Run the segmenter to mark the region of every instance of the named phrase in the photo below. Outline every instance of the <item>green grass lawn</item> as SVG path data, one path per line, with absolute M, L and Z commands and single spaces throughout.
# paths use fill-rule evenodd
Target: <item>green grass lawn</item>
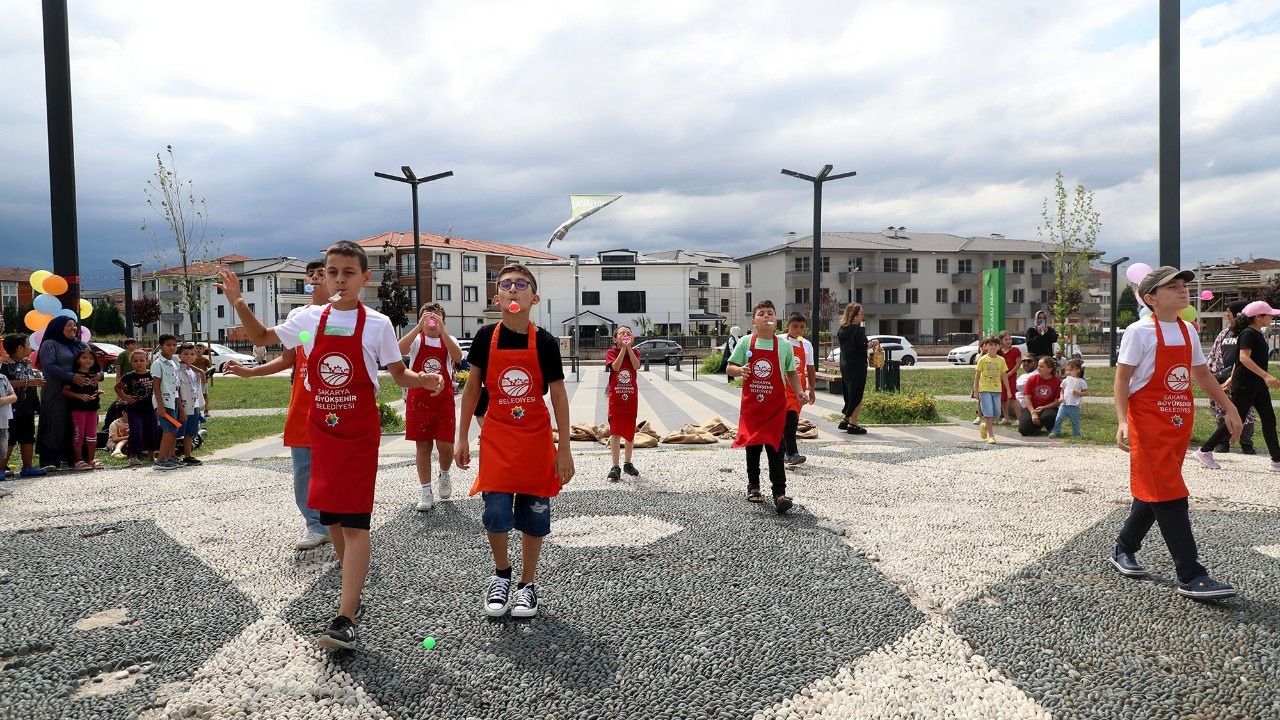
M 204 457 L 216 451 L 241 443 L 282 433 L 284 428 L 285 415 L 280 415 L 223 418 L 217 417 L 215 408 L 215 416 L 208 419 L 205 425 L 208 432 L 205 442 L 199 450 L 195 452 L 195 457 Z M 99 452 L 96 457 L 110 467 L 124 466 L 128 461 L 124 458 L 112 458 L 105 453 Z M 177 449 L 179 455 L 183 454 L 180 442 Z
M 1082 403 L 1081 432 L 1084 438 L 1078 441 L 1071 437 L 1069 420 L 1065 425 L 1059 442 L 1114 446 L 1116 432 L 1118 424 L 1114 407 L 1110 404 L 1094 403 Z M 968 401 L 941 401 L 937 402 L 940 415 L 967 422 L 975 416 L 976 402 Z M 1191 443 L 1196 447 L 1210 436 L 1217 427 L 1207 408 L 1197 407 Z M 974 437 L 977 438 L 977 427 L 974 426 Z
M 902 392 L 925 392 L 935 396 L 956 395 L 968 396 L 972 393 L 974 372 L 954 369 L 912 369 L 901 372 Z M 1113 389 L 1116 369 L 1108 366 L 1085 366 L 1085 377 L 1088 382 L 1090 395 L 1094 397 L 1111 397 Z M 874 369 L 868 372 L 868 390 L 874 388 Z M 1209 397 L 1197 386 L 1193 386 L 1195 397 Z M 1271 373 L 1280 378 L 1280 368 L 1270 367 Z
M 291 390 L 290 380 L 286 377 L 236 378 L 216 377 L 209 391 L 210 403 L 216 416 L 218 410 L 237 409 L 284 408 L 288 406 Z M 402 390 L 388 378 L 380 378 L 377 400 L 380 404 L 402 400 Z

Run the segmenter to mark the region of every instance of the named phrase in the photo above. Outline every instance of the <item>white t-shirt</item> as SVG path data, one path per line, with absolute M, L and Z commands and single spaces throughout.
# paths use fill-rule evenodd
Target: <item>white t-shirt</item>
M 1154 316 L 1150 315 L 1129 325 L 1122 337 L 1117 363 L 1136 367 L 1129 384 L 1129 394 L 1131 395 L 1144 387 L 1154 374 L 1155 362 L 1155 353 L 1158 340 L 1155 328 Z M 1184 346 L 1184 341 L 1178 322 L 1170 323 L 1160 323 L 1166 346 Z M 1188 326 L 1188 334 L 1191 339 L 1191 367 L 1206 365 L 1206 359 L 1197 334 L 1194 329 Z
M 793 347 L 802 347 L 805 354 L 806 361 L 806 365 L 816 367 L 815 354 L 809 340 L 802 336 L 798 338 L 791 338 L 787 336 Z
M 1084 378 L 1077 378 L 1068 376 L 1062 380 L 1063 405 L 1070 406 L 1080 406 L 1083 397 L 1079 393 L 1088 389 L 1088 384 Z
M 423 333 L 416 333 L 411 343 L 409 354 L 409 365 L 411 368 L 415 366 L 418 353 L 422 345 Z M 451 356 L 446 351 L 445 356 L 445 366 L 443 372 L 446 379 L 452 377 L 453 373 L 453 362 Z M 434 338 L 426 336 L 426 346 L 435 348 L 442 347 L 444 340 L 440 337 Z M 428 372 L 439 372 L 428 368 L 423 369 Z
M 374 385 L 378 386 L 377 372 L 379 367 L 403 361 L 398 345 L 398 339 L 388 317 L 367 307 L 362 339 L 363 355 L 367 370 Z M 309 358 L 314 348 L 315 337 L 322 314 L 329 305 L 310 305 L 291 312 L 283 323 L 273 328 L 285 348 L 290 349 L 301 345 Z M 330 312 L 326 329 L 326 336 L 353 336 L 358 316 L 358 310 L 344 311 L 335 309 Z M 311 338 L 306 342 L 300 342 L 299 334 L 304 331 L 311 333 Z
M 1033 370 L 1018 376 L 1015 382 L 1015 399 L 1019 407 L 1024 406 L 1024 391 L 1028 380 L 1032 375 L 1037 374 L 1037 371 Z
M 180 366 L 177 371 L 177 382 L 179 389 L 179 395 L 185 408 L 200 410 L 203 405 L 203 373 L 188 368 L 184 366 Z

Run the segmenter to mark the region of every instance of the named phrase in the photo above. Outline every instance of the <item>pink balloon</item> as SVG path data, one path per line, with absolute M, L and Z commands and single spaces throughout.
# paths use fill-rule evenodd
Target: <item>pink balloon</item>
M 1126 269 L 1126 276 L 1129 281 L 1135 284 L 1139 284 L 1152 270 L 1150 266 L 1144 263 L 1135 263 Z
M 1214 295 L 1210 290 L 1205 290 L 1200 294 L 1200 298 L 1205 301 L 1212 300 Z
M 1137 302 L 1140 307 L 1146 307 L 1146 304 L 1140 294 L 1137 288 L 1134 289 L 1134 294 Z
M 89 342 L 91 335 L 89 328 L 81 325 L 80 332 L 80 337 L 83 342 Z
M 30 338 L 30 343 L 33 349 L 38 348 L 43 339 L 46 330 L 43 328 L 33 333 Z

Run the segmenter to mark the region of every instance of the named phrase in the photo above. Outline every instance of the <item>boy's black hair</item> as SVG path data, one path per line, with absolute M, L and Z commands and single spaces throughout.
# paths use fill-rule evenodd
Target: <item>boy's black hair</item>
M 369 269 L 367 254 L 360 246 L 353 242 L 344 240 L 335 243 L 326 250 L 325 255 L 326 264 L 329 255 L 339 255 L 358 258 L 362 272 Z
M 513 262 L 508 263 L 501 267 L 497 276 L 499 282 L 504 275 L 513 272 L 521 274 L 529 281 L 531 289 L 537 295 L 537 281 L 533 274 L 527 267 L 522 264 Z
M 767 299 L 765 299 L 757 302 L 753 308 L 752 313 L 753 318 L 759 309 L 767 308 L 773 310 L 775 307 L 772 301 Z
M 426 303 L 420 307 L 419 318 L 423 312 L 431 311 L 437 313 L 443 318 L 447 317 L 443 306 L 439 303 L 434 301 Z
M 799 312 L 792 312 L 788 317 L 787 323 L 799 322 L 807 325 L 807 318 L 803 313 Z
M 198 348 L 194 343 L 188 342 L 180 345 L 177 352 L 179 353 L 190 350 L 195 352 Z
M 126 348 L 131 344 L 137 345 L 140 342 L 135 338 L 130 337 L 122 341 L 122 345 Z
M 1001 342 L 998 336 L 988 336 L 981 341 L 981 347 L 985 347 L 992 344 L 1000 346 Z
M 170 340 L 176 341 L 178 340 L 176 336 L 172 334 L 163 334 L 158 337 L 157 342 L 157 347 L 161 346 Z
M 323 258 L 311 260 L 307 263 L 305 272 L 309 274 L 312 270 L 325 267 L 325 261 Z
M 12 355 L 18 349 L 27 341 L 27 336 L 22 334 L 11 334 L 3 337 L 3 346 L 5 351 L 8 355 Z

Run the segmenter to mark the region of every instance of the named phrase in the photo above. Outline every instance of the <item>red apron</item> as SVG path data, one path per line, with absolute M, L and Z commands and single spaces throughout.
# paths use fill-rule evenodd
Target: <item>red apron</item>
M 1006 377 L 1011 371 L 1013 374 L 1009 379 L 1008 387 L 1001 380 L 1001 385 L 1002 401 L 1006 402 L 1015 399 L 1015 389 L 1017 374 L 1020 365 L 1021 355 L 1021 351 L 1016 348 L 1011 347 L 1008 351 L 998 351 L 998 355 L 1004 359 L 1006 364 Z
M 312 395 L 307 388 L 308 366 L 307 356 L 302 344 L 295 347 L 295 359 L 290 400 L 286 417 L 283 440 L 284 446 L 305 448 L 310 447 L 308 427 Z
M 620 436 L 623 440 L 630 441 L 634 440 L 638 410 L 638 394 L 637 369 L 632 363 L 630 355 L 630 345 L 621 350 L 624 357 L 622 365 L 616 372 L 610 372 L 606 390 L 608 397 L 608 421 L 610 434 Z
M 754 445 L 778 446 L 782 438 L 785 422 L 786 399 L 784 374 L 779 362 L 778 342 L 787 342 L 775 336 L 773 349 L 759 350 L 756 345 L 757 338 L 754 332 L 751 337 L 750 356 L 744 369 L 739 425 L 738 431 L 732 446 L 736 448 Z
M 456 418 L 452 380 L 448 371 L 448 350 L 442 339 L 440 347 L 431 347 L 426 344 L 426 335 L 421 334 L 418 352 L 412 367 L 413 371 L 439 374 L 444 378 L 446 385 L 439 394 L 433 396 L 426 388 L 409 388 L 406 399 L 406 439 L 413 441 L 437 441 L 450 444 L 454 442 L 456 430 Z
M 807 392 L 807 357 L 803 346 L 803 342 L 792 345 L 796 359 L 801 388 Z M 784 381 L 783 383 L 786 399 L 786 411 L 799 413 L 801 407 L 789 384 Z
M 1191 387 L 1191 343 L 1186 324 L 1178 320 L 1185 344 L 1181 347 L 1165 345 L 1160 321 L 1155 322 L 1157 338 L 1154 373 L 1146 385 L 1129 396 L 1127 418 L 1129 426 L 1131 481 L 1131 492 L 1135 498 L 1148 502 L 1158 502 L 1181 499 L 1190 496 L 1182 475 L 1182 467 L 1193 429 L 1194 403 Z
M 372 512 L 381 431 L 376 403 L 376 388 L 367 371 L 363 355 L 362 336 L 365 320 L 365 307 L 360 303 L 354 333 L 350 336 L 331 336 L 324 334 L 331 307 L 326 307 L 321 316 L 307 368 L 314 399 L 310 409 L 308 429 L 312 445 L 311 474 L 307 507 L 331 513 L 359 514 Z
M 562 487 L 556 471 L 556 447 L 552 437 L 551 416 L 542 397 L 543 382 L 536 349 L 536 327 L 529 323 L 527 348 L 517 350 L 504 350 L 497 348 L 502 325 L 501 321 L 494 327 L 483 385 L 489 389 L 489 405 L 479 437 L 479 466 L 477 476 L 469 495 L 481 492 L 517 493 L 549 498 L 557 495 Z

